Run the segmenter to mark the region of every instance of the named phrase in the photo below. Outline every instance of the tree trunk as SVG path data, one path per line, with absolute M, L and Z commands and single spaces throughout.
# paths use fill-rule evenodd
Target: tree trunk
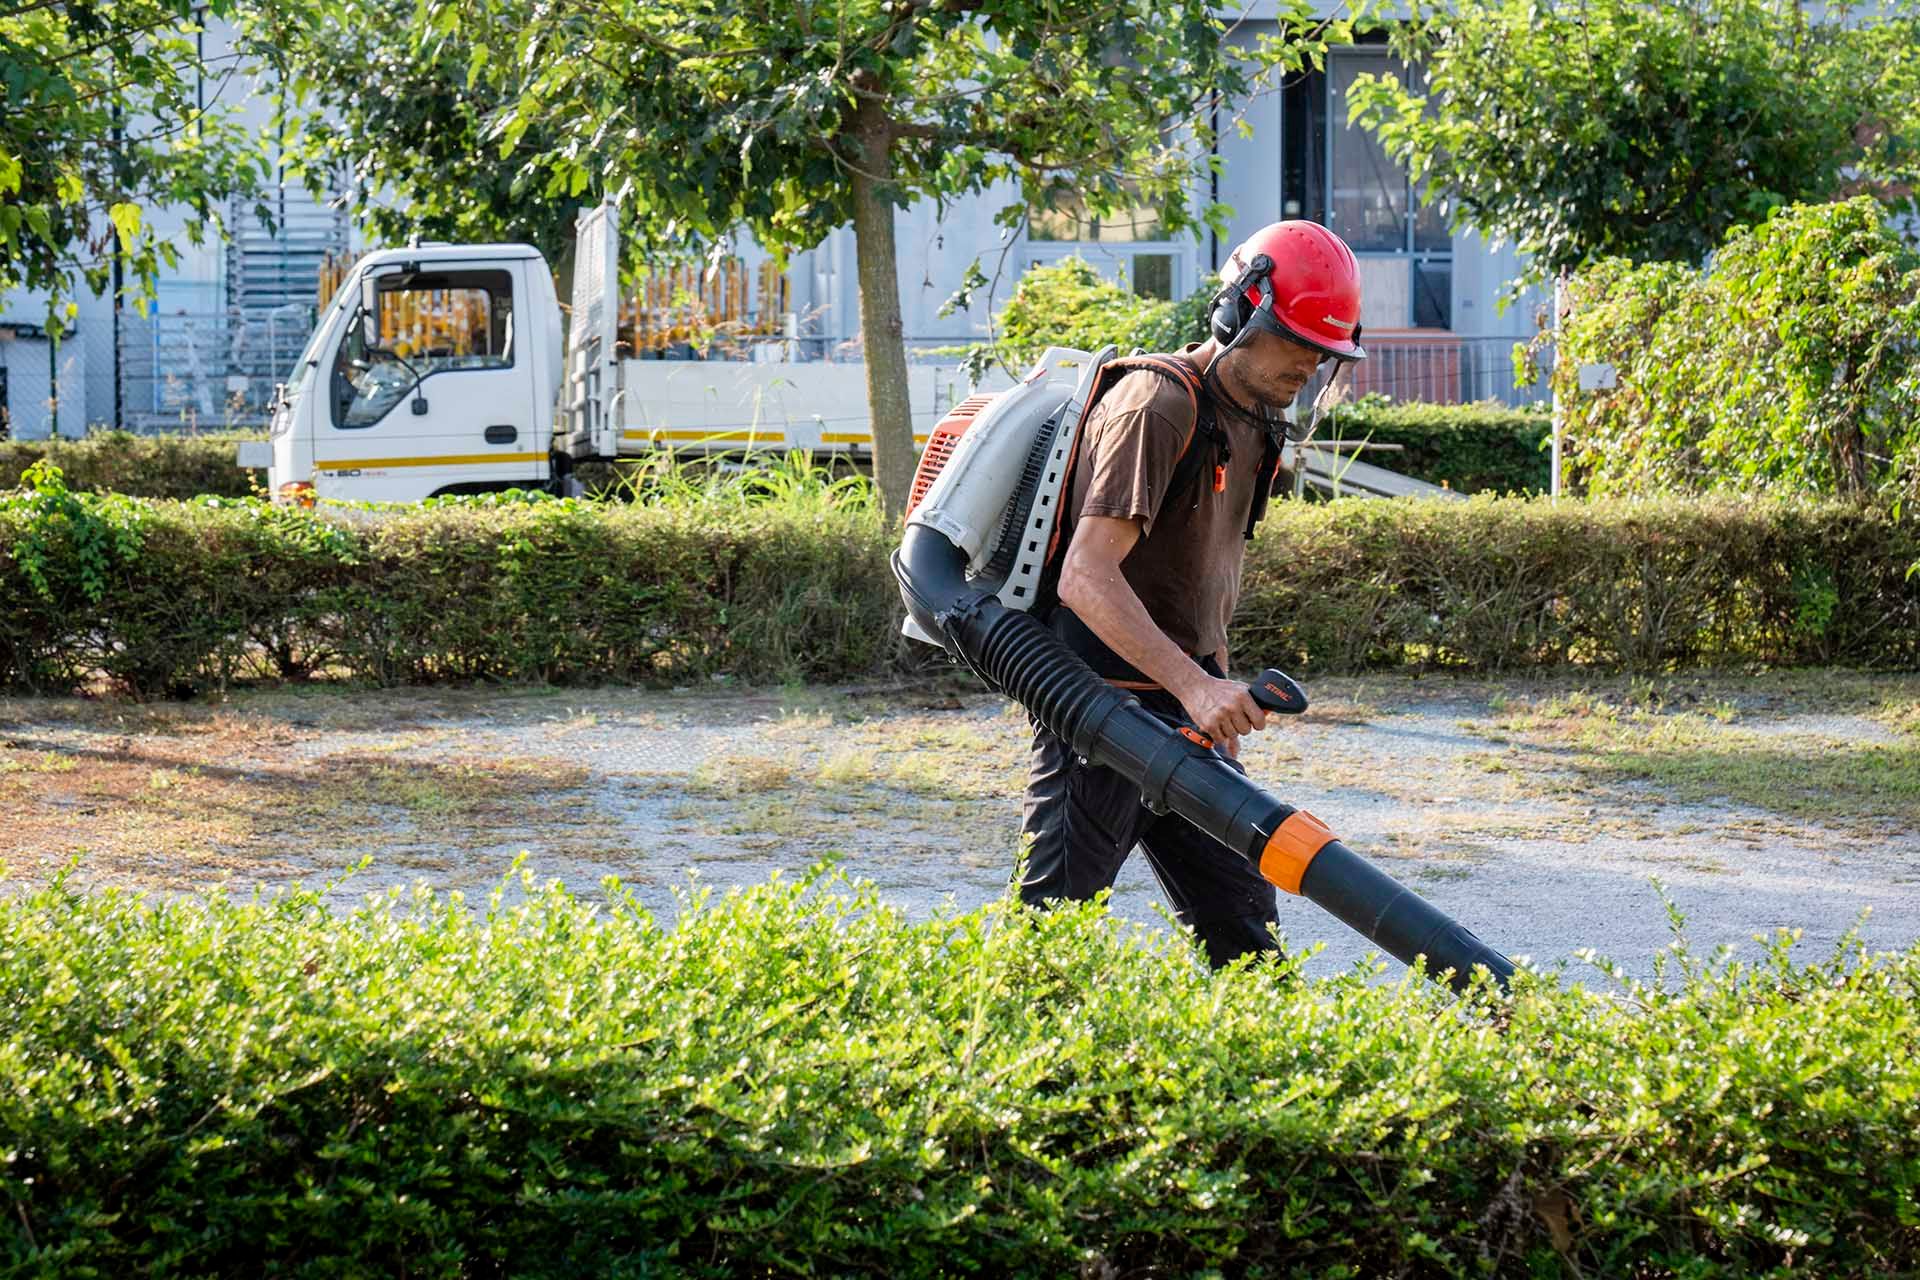
M 853 174 L 854 226 L 861 322 L 874 451 L 874 473 L 888 522 L 903 518 L 917 460 L 912 426 L 895 248 L 894 205 L 886 198 L 885 187 L 892 174 L 890 129 L 879 104 L 869 101 L 861 105 L 855 133 L 862 155 Z
M 1854 391 L 1856 362 L 1850 359 L 1842 365 L 1840 381 L 1849 391 L 1843 410 L 1829 432 L 1829 446 L 1837 491 L 1843 496 L 1859 499 L 1868 493 L 1869 475 L 1866 441 L 1860 424 L 1865 412 L 1866 388 Z

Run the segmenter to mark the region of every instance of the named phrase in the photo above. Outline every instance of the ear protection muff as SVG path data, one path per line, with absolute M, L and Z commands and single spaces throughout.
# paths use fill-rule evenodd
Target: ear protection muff
M 1268 275 L 1273 265 L 1272 260 L 1262 253 L 1256 256 L 1239 278 L 1216 295 L 1210 311 L 1209 324 L 1211 335 L 1222 345 L 1231 345 L 1243 334 L 1256 308 L 1247 298 L 1247 291 L 1257 284 L 1261 284 L 1262 308 L 1271 309 L 1273 290 Z
M 1214 299 L 1210 313 L 1209 325 L 1211 336 L 1222 345 L 1230 343 L 1242 330 L 1250 317 L 1251 305 L 1247 302 L 1244 290 L 1237 285 L 1224 287 Z

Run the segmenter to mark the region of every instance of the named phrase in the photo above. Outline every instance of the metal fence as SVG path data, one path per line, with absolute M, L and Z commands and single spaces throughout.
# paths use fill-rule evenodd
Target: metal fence
M 1519 339 L 1511 337 L 1423 333 L 1369 334 L 1362 339 L 1370 357 L 1352 368 L 1352 395 L 1382 394 L 1402 402 L 1453 403 L 1495 401 L 1514 406 L 1540 402 L 1550 395 L 1544 378 L 1516 387 L 1514 348 Z
M 52 364 L 59 366 L 59 430 L 68 436 L 82 433 L 89 425 L 114 425 L 142 433 L 264 427 L 275 383 L 286 380 L 311 331 L 313 308 L 292 304 L 265 314 L 214 313 L 121 314 L 117 347 L 110 323 L 97 319 L 63 341 Z M 1379 393 L 1400 401 L 1533 403 L 1547 398 L 1545 381 L 1517 388 L 1513 385 L 1514 338 L 1422 333 L 1367 335 L 1370 358 L 1352 370 L 1351 396 Z M 860 363 L 865 353 L 857 338 L 795 332 L 786 336 L 739 339 L 710 352 L 721 360 L 760 363 Z M 9 393 L 16 434 L 45 435 L 52 378 L 44 353 L 28 358 L 24 347 L 15 351 Z M 974 339 L 916 337 L 907 340 L 912 363 L 955 365 Z M 640 358 L 695 359 L 700 353 L 684 347 Z
M 116 369 L 118 420 L 127 430 L 143 431 L 263 426 L 275 384 L 286 380 L 315 320 L 311 306 L 292 304 L 262 315 L 174 313 L 145 317 L 123 314 Z

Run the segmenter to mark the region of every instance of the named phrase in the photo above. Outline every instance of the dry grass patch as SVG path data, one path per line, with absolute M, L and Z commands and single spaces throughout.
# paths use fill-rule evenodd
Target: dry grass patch
M 1909 738 L 1920 738 L 1920 695 L 1912 698 L 1892 698 L 1877 707 L 1870 713 L 1874 719 L 1885 725 L 1896 733 Z
M 1474 729 L 1493 742 L 1518 744 L 1516 760 L 1532 772 L 1553 767 L 1571 769 L 1580 780 L 1617 794 L 1624 786 L 1649 787 L 1675 801 L 1725 803 L 1841 829 L 1888 821 L 1909 827 L 1920 825 L 1920 732 L 1890 743 L 1853 740 L 1821 732 L 1795 732 L 1790 721 L 1749 728 L 1739 707 L 1727 699 L 1699 699 L 1697 710 L 1663 711 L 1658 700 L 1618 702 L 1583 690 L 1507 703 L 1492 724 Z M 1894 724 L 1905 725 L 1913 706 L 1901 701 L 1888 710 Z M 1502 756 L 1482 768 L 1511 767 Z
M 815 775 L 820 783 L 833 786 L 847 786 L 864 785 L 874 780 L 880 774 L 875 752 L 863 750 L 843 750 L 833 754 L 820 766 Z
M 473 757 L 438 760 L 399 759 L 372 752 L 348 752 L 318 760 L 310 780 L 312 791 L 303 801 L 303 812 L 327 818 L 339 811 L 370 816 L 383 809 L 443 820 L 456 827 L 526 826 L 560 816 L 546 811 L 558 797 L 585 787 L 591 776 L 587 770 L 568 761 L 523 757 L 508 759 Z
M 753 796 L 795 785 L 797 770 L 790 759 L 753 754 L 729 754 L 710 757 L 695 769 L 686 786 L 690 793 L 712 797 Z
M 454 851 L 499 843 L 517 833 L 538 831 L 544 841 L 594 825 L 596 813 L 575 794 L 589 780 L 586 771 L 566 761 L 534 757 L 415 760 L 375 749 L 315 758 L 292 749 L 304 735 L 250 715 L 222 712 L 148 721 L 146 733 L 110 734 L 44 726 L 36 738 L 0 738 L 0 828 L 7 830 L 11 870 L 33 876 L 82 854 L 86 875 L 160 887 L 184 887 L 236 873 L 301 873 L 315 869 L 314 858 L 341 861 L 369 852 L 377 857 L 427 846 Z

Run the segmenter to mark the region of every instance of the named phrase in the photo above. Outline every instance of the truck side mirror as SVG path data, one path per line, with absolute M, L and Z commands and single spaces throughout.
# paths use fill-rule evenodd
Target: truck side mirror
M 380 347 L 379 319 L 379 303 L 376 277 L 371 272 L 362 276 L 359 283 L 360 294 L 359 315 L 364 349 L 372 351 Z

